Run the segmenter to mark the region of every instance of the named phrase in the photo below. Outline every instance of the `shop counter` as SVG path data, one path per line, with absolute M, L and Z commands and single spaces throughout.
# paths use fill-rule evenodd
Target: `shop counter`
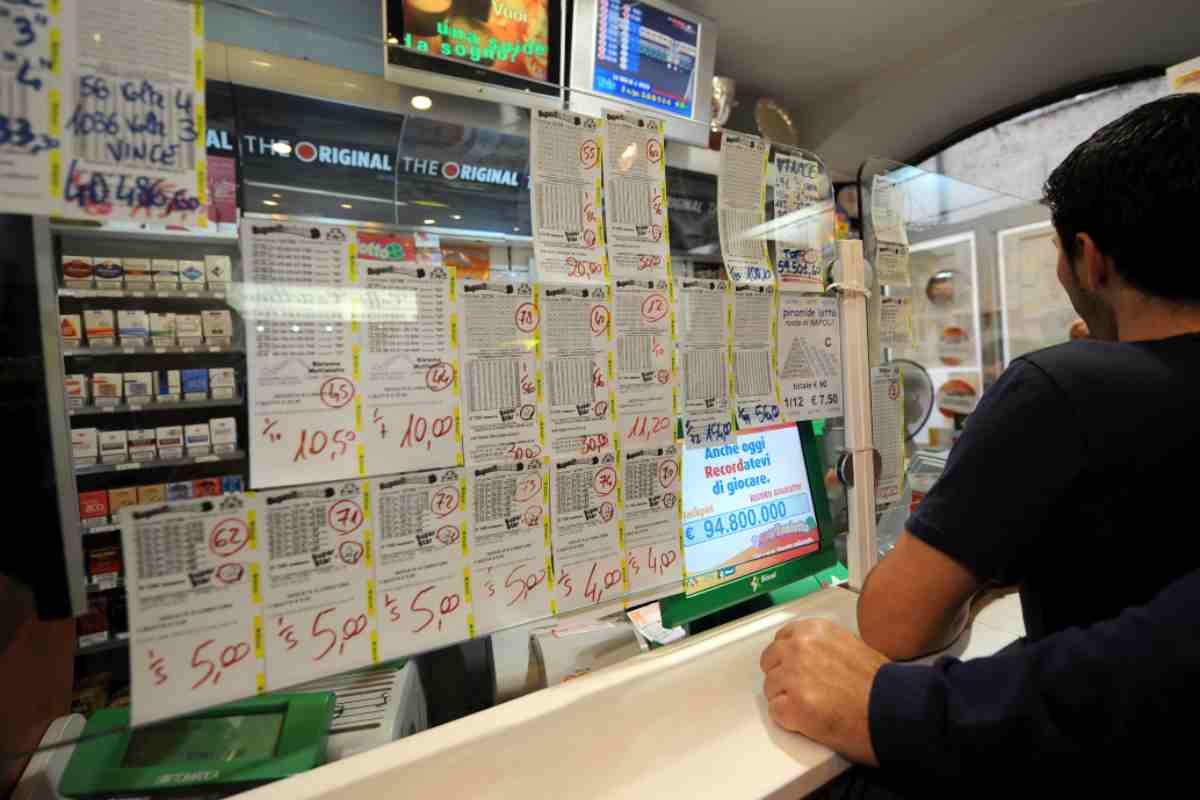
M 555 687 L 539 691 L 454 722 L 251 792 L 246 800 L 390 800 L 396 796 L 527 798 L 540 796 L 660 798 L 804 796 L 848 769 L 850 763 L 822 745 L 779 728 L 769 719 L 758 658 L 779 627 L 798 618 L 828 618 L 855 631 L 857 594 L 834 587 Z M 998 626 L 974 623 L 947 653 L 964 658 L 991 654 L 1018 637 Z

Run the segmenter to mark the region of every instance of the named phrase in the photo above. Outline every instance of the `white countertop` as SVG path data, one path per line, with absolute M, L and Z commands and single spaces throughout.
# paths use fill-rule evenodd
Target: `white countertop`
M 392 800 L 397 796 L 527 798 L 548 795 L 617 798 L 801 796 L 818 788 L 847 768 L 848 763 L 830 750 L 802 736 L 782 731 L 768 717 L 758 662 L 760 654 L 781 625 L 798 618 L 824 617 L 856 630 L 856 594 L 837 587 L 759 613 L 704 634 L 370 751 L 252 791 L 246 800 Z M 989 616 L 1000 622 L 974 624 L 947 653 L 966 658 L 988 654 L 1010 643 L 1017 635 L 1001 629 L 1011 622 L 1011 607 Z

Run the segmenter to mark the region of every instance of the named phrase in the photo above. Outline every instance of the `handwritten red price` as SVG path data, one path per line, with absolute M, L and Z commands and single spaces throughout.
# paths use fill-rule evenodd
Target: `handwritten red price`
M 426 381 L 428 388 L 435 392 L 443 391 L 452 385 L 454 381 L 455 372 L 453 366 L 443 362 L 439 362 L 429 368 L 426 374 Z
M 323 648 L 319 653 L 312 657 L 313 662 L 319 662 L 336 649 L 339 655 L 344 654 L 347 644 L 365 632 L 369 626 L 366 614 L 349 615 L 340 621 L 336 619 L 336 607 L 330 607 L 317 612 L 312 619 L 308 632 L 310 640 Z M 300 643 L 296 636 L 295 625 L 288 622 L 283 616 L 277 618 L 277 637 L 285 642 L 287 650 L 295 649 Z
M 410 630 L 414 634 L 420 633 L 428 629 L 436 622 L 436 630 L 441 631 L 447 618 L 460 609 L 462 601 L 460 595 L 452 592 L 444 595 L 435 603 L 436 610 L 425 606 L 425 602 L 433 602 L 433 597 L 422 599 L 428 594 L 434 591 L 435 586 L 428 586 L 419 590 L 410 600 L 408 610 L 421 617 L 420 624 Z M 398 599 L 386 592 L 384 604 L 388 612 L 389 618 L 393 623 L 404 623 L 404 610 Z
M 610 466 L 605 466 L 595 473 L 593 487 L 597 494 L 601 496 L 606 496 L 612 493 L 616 485 L 616 473 L 614 468 Z
M 664 432 L 669 430 L 671 423 L 670 416 L 654 416 L 640 415 L 635 417 L 626 438 L 632 442 L 641 441 L 650 441 Z
M 540 445 L 535 444 L 526 446 L 518 445 L 511 445 L 508 455 L 516 462 L 521 462 L 537 458 L 541 455 L 542 449 Z
M 330 408 L 340 408 L 348 404 L 354 398 L 356 391 L 355 383 L 344 377 L 335 377 L 327 380 L 321 385 L 320 396 L 323 403 Z
M 277 443 L 284 435 L 275 429 L 278 424 L 278 420 L 274 420 L 268 417 L 264 418 L 264 427 L 260 434 L 264 438 L 265 438 L 271 443 Z
M 583 453 L 587 454 L 601 451 L 608 447 L 609 443 L 609 438 L 607 434 L 597 434 L 583 437 L 581 447 Z
M 333 431 L 332 436 L 324 430 L 317 430 L 310 433 L 307 429 L 301 429 L 298 446 L 293 457 L 293 463 L 301 463 L 307 461 L 309 457 L 318 457 L 328 453 L 331 462 L 346 455 L 350 447 L 358 439 L 354 430 L 340 429 Z
M 218 684 L 224 670 L 231 668 L 249 656 L 251 651 L 249 643 L 245 642 L 239 642 L 226 645 L 218 651 L 214 650 L 211 654 L 207 652 L 207 648 L 216 644 L 215 639 L 207 639 L 198 644 L 193 651 L 191 659 L 191 665 L 194 670 L 205 669 L 204 674 L 190 686 L 194 690 L 211 682 L 214 687 Z
M 641 255 L 639 258 L 639 262 L 638 266 L 639 270 L 657 269 L 662 263 L 662 257 L 658 255 Z
M 597 144 L 594 140 L 588 139 L 583 142 L 580 147 L 580 159 L 581 163 L 585 168 L 589 169 L 595 166 L 599 157 L 599 150 Z
M 362 510 L 357 502 L 347 499 L 340 499 L 331 505 L 327 513 L 327 521 L 330 527 L 342 535 L 352 533 L 362 525 L 364 517 Z
M 419 449 L 423 444 L 426 450 L 431 450 L 434 442 L 447 437 L 454 431 L 454 418 L 450 415 L 431 419 L 415 414 L 409 414 L 406 430 L 399 444 L 400 449 L 410 448 Z
M 247 526 L 242 520 L 235 518 L 230 518 L 218 521 L 211 531 L 209 541 L 210 550 L 220 558 L 228 558 L 241 551 L 249 543 L 249 532 Z
M 678 465 L 674 459 L 667 458 L 659 461 L 657 468 L 658 479 L 662 487 L 666 488 L 673 484 L 678 474 Z
M 158 686 L 167 682 L 169 678 L 166 672 L 166 661 L 164 657 L 157 655 L 153 649 L 148 649 L 147 656 L 150 662 L 148 668 L 154 679 L 154 685 Z
M 519 330 L 528 333 L 533 331 L 537 328 L 539 321 L 539 314 L 537 309 L 532 303 L 524 303 L 517 307 L 515 314 L 515 323 Z
M 526 600 L 533 591 L 546 580 L 546 572 L 544 568 L 530 574 L 526 574 L 526 564 L 518 564 L 510 573 L 505 581 L 505 588 L 512 593 L 511 599 L 506 605 L 510 607 Z
M 447 487 L 441 487 L 434 494 L 431 501 L 431 509 L 434 514 L 439 517 L 445 517 L 457 510 L 459 506 L 459 494 L 458 490 Z
M 608 330 L 611 316 L 612 315 L 607 305 L 593 305 L 590 314 L 590 324 L 592 335 L 599 335 L 603 334 Z
M 600 262 L 579 260 L 572 256 L 568 256 L 565 261 L 568 271 L 568 277 L 577 278 L 592 278 L 603 274 L 603 266 Z
M 601 577 L 596 576 L 600 564 L 593 562 L 585 585 L 585 597 L 593 603 L 599 603 L 605 592 L 622 583 L 622 574 L 620 568 L 608 571 Z

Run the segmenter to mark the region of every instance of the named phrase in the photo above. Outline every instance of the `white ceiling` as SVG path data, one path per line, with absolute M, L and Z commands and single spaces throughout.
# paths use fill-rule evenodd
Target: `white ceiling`
M 729 127 L 755 130 L 750 110 L 757 96 L 773 96 L 793 115 L 804 145 L 820 152 L 838 172 L 852 175 L 863 158 L 876 154 L 902 159 L 995 112 L 1073 84 L 1144 66 L 1166 66 L 1200 54 L 1200 4 L 1195 0 L 816 0 L 674 0 L 677 4 L 713 18 L 719 23 L 717 73 L 736 78 L 741 104 Z

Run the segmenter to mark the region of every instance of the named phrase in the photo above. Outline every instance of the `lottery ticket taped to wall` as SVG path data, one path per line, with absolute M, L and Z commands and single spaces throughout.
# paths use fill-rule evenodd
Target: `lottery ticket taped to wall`
M 760 232 L 765 221 L 765 209 L 769 144 L 759 137 L 725 131 L 722 140 L 718 181 L 718 223 L 722 257 L 730 279 L 735 283 L 770 284 L 775 283 L 775 274 L 769 262 L 766 234 Z
M 622 450 L 621 457 L 622 517 L 620 527 L 628 581 L 628 591 L 632 594 L 666 585 L 677 584 L 683 580 L 683 562 L 680 541 L 681 510 L 680 479 L 680 451 L 675 445 L 665 447 Z
M 128 507 L 121 510 L 120 521 L 130 623 L 131 721 L 142 724 L 253 695 L 263 686 L 264 654 L 256 643 L 261 641 L 262 609 L 260 574 L 261 547 L 257 544 L 247 499 L 239 493 L 210 498 Z
M 728 281 L 675 278 L 675 295 L 678 306 L 678 324 L 677 355 L 681 368 L 681 396 L 685 447 L 703 447 L 727 442 L 733 436 L 733 421 L 731 413 L 730 327 L 732 323 L 731 286 Z
M 553 548 L 556 613 L 562 613 L 598 603 L 624 593 L 624 577 L 619 535 L 619 517 L 620 489 L 615 452 L 611 450 L 589 456 L 550 460 L 550 500 L 551 540 Z
M 670 254 L 663 121 L 626 112 L 606 111 L 603 166 L 607 249 L 610 273 L 613 279 L 662 280 L 670 277 Z
M 731 342 L 734 388 L 735 416 L 739 429 L 777 422 L 781 415 L 775 364 L 775 312 L 776 292 L 774 286 L 738 285 L 734 287 L 732 310 L 732 337 Z
M 616 345 L 616 367 L 619 441 L 622 447 L 672 444 L 675 437 L 675 423 L 679 402 L 674 338 L 675 318 L 671 286 L 666 280 L 642 281 L 617 279 L 614 286 L 613 317 Z

